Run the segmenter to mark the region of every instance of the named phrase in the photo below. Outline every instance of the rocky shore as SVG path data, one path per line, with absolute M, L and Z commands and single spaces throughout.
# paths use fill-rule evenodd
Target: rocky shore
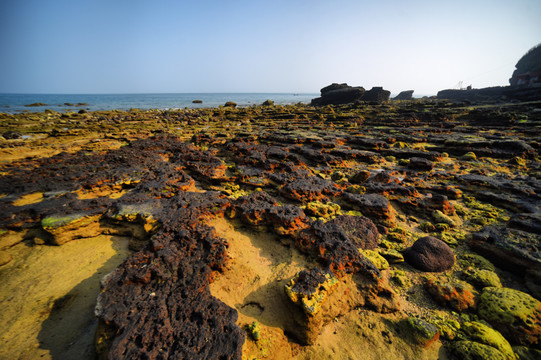
M 0 358 L 63 358 L 138 359 L 328 359 L 538 359 L 541 355 L 541 162 L 541 101 L 481 104 L 432 99 L 389 101 L 389 92 L 377 87 L 369 91 L 334 84 L 313 105 L 279 106 L 269 102 L 261 106 L 174 110 L 0 114 L 0 298 L 6 309 L 0 315 L 4 328 L 0 343 Z M 354 104 L 330 105 L 329 94 L 362 97 Z

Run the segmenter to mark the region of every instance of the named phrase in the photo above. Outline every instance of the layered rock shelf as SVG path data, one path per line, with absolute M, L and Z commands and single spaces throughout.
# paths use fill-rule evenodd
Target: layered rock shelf
M 0 256 L 0 276 L 6 280 L 25 270 L 23 254 L 42 249 L 61 249 L 90 239 L 123 238 L 129 246 L 127 257 L 108 274 L 101 274 L 101 290 L 90 299 L 94 312 L 87 317 L 91 327 L 67 330 L 73 338 L 95 338 L 92 349 L 80 354 L 103 359 L 314 359 L 331 357 L 361 359 L 435 359 L 440 353 L 452 358 L 536 358 L 541 352 L 541 167 L 538 156 L 541 149 L 541 102 L 483 105 L 428 99 L 386 103 L 389 93 L 377 87 L 369 91 L 332 84 L 313 105 L 225 107 L 211 109 L 92 112 L 0 114 Z M 10 332 L 19 322 L 16 310 L 5 311 L 0 358 L 67 356 L 77 351 L 78 341 L 41 340 L 41 354 L 32 341 Z M 53 301 L 55 306 L 37 309 L 51 322 L 80 295 L 74 291 Z M 347 105 L 319 106 L 334 103 L 333 96 L 365 100 Z M 25 301 L 10 296 L 9 280 L 1 292 L 2 302 Z

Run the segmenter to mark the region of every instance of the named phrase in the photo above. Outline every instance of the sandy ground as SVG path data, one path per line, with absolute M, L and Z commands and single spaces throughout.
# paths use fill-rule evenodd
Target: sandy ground
M 34 245 L 22 242 L 8 249 L 13 258 L 11 262 L 0 268 L 0 303 L 2 307 L 0 314 L 0 322 L 3 328 L 0 337 L 0 359 L 94 359 L 93 338 L 97 322 L 93 314 L 95 303 L 100 287 L 100 279 L 120 264 L 129 254 L 128 245 L 129 239 L 108 236 L 97 237 L 72 241 L 60 246 Z
M 437 342 L 425 349 L 408 343 L 400 333 L 396 324 L 405 315 L 401 314 L 380 314 L 372 311 L 360 309 L 354 310 L 336 319 L 324 327 L 315 345 L 309 346 L 300 346 L 284 332 L 290 321 L 288 307 L 292 306 L 284 292 L 284 286 L 298 271 L 315 266 L 295 249 L 282 245 L 273 234 L 262 232 L 255 232 L 223 219 L 216 219 L 211 222 L 220 236 L 228 240 L 231 260 L 227 271 L 216 278 L 210 286 L 212 294 L 230 306 L 237 309 L 239 316 L 237 323 L 241 328 L 246 329 L 247 325 L 256 320 L 261 326 L 261 340 L 255 341 L 248 336 L 243 348 L 243 359 L 358 359 L 377 360 L 424 359 L 428 360 L 445 359 L 440 348 L 442 343 Z

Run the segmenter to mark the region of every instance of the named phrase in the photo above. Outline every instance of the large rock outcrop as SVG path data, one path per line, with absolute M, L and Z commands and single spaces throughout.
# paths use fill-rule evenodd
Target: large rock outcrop
M 407 90 L 401 92 L 396 96 L 392 99 L 395 100 L 412 100 L 413 96 L 414 90 Z
M 334 83 L 330 85 L 321 89 L 321 97 L 312 100 L 312 105 L 336 105 L 343 104 L 352 103 L 356 101 L 361 100 L 366 90 L 362 87 L 352 87 L 344 83 L 340 84 Z
M 379 103 L 388 101 L 390 96 L 390 91 L 385 90 L 381 87 L 374 87 L 367 92 L 363 87 L 354 87 L 350 86 L 345 83 L 340 84 L 334 83 L 321 89 L 321 97 L 312 100 L 311 104 L 316 106 L 329 105 L 336 105 L 352 103 L 359 101 L 377 102 Z

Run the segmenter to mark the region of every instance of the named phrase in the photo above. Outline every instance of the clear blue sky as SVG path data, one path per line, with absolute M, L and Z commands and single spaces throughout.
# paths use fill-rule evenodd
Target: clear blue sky
M 527 50 L 541 42 L 541 0 L 476 0 L 434 1 L 288 0 L 261 1 L 255 0 L 188 1 L 176 0 L 0 0 L 0 92 L 35 93 L 290 92 L 318 92 L 320 88 L 333 82 L 342 82 L 367 88 L 380 85 L 394 93 L 413 88 L 417 94 L 435 94 L 438 90 L 455 87 L 459 82 L 476 87 L 506 85 L 517 61 Z

